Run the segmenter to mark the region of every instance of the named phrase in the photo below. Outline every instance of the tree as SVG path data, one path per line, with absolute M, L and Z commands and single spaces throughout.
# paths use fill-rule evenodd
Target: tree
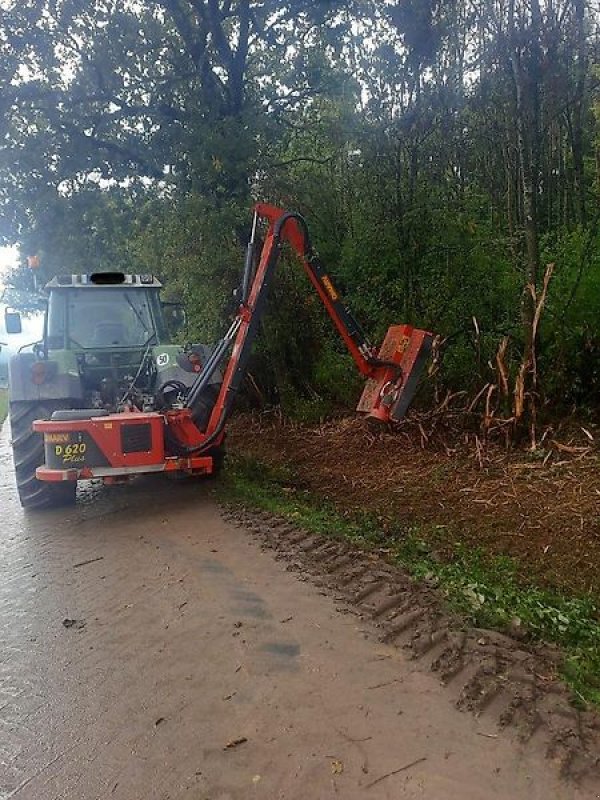
M 588 0 L 470 0 L 308 2 L 301 0 L 155 0 L 151 3 L 26 0 L 7 4 L 0 37 L 2 102 L 0 161 L 1 236 L 40 254 L 49 272 L 66 263 L 79 266 L 124 263 L 164 274 L 187 298 L 196 335 L 213 336 L 226 312 L 253 199 L 263 196 L 306 214 L 318 247 L 369 329 L 382 333 L 392 319 L 430 326 L 448 342 L 437 387 L 479 394 L 486 383 L 501 410 L 523 419 L 547 398 L 581 398 L 582 375 L 595 373 L 589 359 L 566 358 L 576 348 L 595 354 L 593 315 L 600 312 L 600 292 L 593 278 L 598 256 L 597 136 L 591 111 L 598 80 L 590 65 L 598 40 Z M 290 395 L 336 394 L 324 365 L 327 348 L 336 346 L 309 301 L 302 281 L 284 269 L 275 288 L 270 351 L 261 363 L 284 365 L 296 376 Z M 543 319 L 537 316 L 547 263 L 556 264 Z M 302 327 L 300 347 L 282 347 L 282 332 Z

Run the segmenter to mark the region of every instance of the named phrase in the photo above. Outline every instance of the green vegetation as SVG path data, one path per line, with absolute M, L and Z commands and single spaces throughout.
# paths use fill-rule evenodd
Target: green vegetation
M 0 388 L 0 426 L 7 416 L 8 408 L 8 394 L 7 390 Z
M 469 4 L 435 0 L 331 0 L 157 0 L 153 3 L 6 1 L 0 26 L 3 153 L 0 157 L 0 242 L 19 242 L 23 254 L 39 254 L 41 277 L 63 271 L 126 270 L 159 273 L 188 304 L 191 339 L 215 340 L 226 321 L 242 261 L 252 203 L 260 198 L 304 212 L 321 256 L 376 343 L 391 322 L 411 322 L 439 333 L 444 343 L 431 393 L 459 392 L 465 404 L 489 383 L 476 409 L 525 418 L 534 403 L 555 415 L 561 409 L 597 410 L 600 393 L 600 253 L 598 147 L 600 140 L 596 9 L 591 0 L 485 0 Z M 353 372 L 347 361 L 331 367 L 341 351 L 301 273 L 288 262 L 278 274 L 252 372 L 256 396 L 302 418 L 313 418 L 349 401 L 345 389 Z M 549 263 L 555 264 L 540 320 L 536 315 Z M 27 288 L 31 275 L 21 269 L 12 281 Z
M 473 624 L 501 630 L 514 630 L 530 639 L 555 643 L 565 651 L 562 674 L 578 703 L 600 705 L 600 610 L 592 598 L 568 596 L 519 581 L 514 561 L 505 557 L 491 557 L 479 551 L 455 544 L 452 554 L 441 559 L 436 553 L 436 542 L 444 543 L 446 554 L 451 531 L 441 527 L 426 532 L 418 527 L 387 527 L 385 533 L 377 518 L 369 514 L 346 514 L 318 497 L 294 487 L 294 476 L 287 470 L 268 468 L 254 461 L 240 459 L 230 465 L 222 486 L 223 499 L 262 509 L 289 518 L 300 527 L 326 536 L 347 538 L 360 548 L 383 548 L 389 560 L 400 565 L 416 578 L 434 582 L 450 608 L 462 614 Z

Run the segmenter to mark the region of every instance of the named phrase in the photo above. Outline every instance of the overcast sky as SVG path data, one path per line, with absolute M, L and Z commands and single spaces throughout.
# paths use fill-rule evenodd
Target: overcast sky
M 10 267 L 16 265 L 18 258 L 18 251 L 16 247 L 0 247 L 0 283 L 2 283 L 2 274 Z

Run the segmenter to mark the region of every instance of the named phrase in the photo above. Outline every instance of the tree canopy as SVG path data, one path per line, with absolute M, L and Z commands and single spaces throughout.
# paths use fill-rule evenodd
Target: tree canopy
M 215 337 L 235 282 L 249 209 L 256 198 L 295 207 L 306 214 L 324 260 L 339 277 L 364 324 L 379 335 L 394 320 L 412 322 L 440 334 L 434 392 L 464 392 L 521 418 L 540 404 L 574 403 L 595 410 L 600 380 L 600 277 L 599 204 L 600 181 L 598 15 L 591 0 L 340 0 L 336 2 L 253 0 L 127 0 L 4 0 L 0 31 L 0 192 L 2 241 L 20 243 L 24 254 L 39 253 L 45 273 L 68 269 L 152 268 L 187 297 L 194 336 Z M 276 388 L 287 404 L 348 402 L 349 373 L 303 280 L 290 267 L 282 274 L 255 367 L 265 397 Z

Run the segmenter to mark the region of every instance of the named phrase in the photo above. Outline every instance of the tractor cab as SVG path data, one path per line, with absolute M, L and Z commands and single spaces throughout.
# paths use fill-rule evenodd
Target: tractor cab
M 43 340 L 35 345 L 34 352 L 41 361 L 56 362 L 58 372 L 73 377 L 77 374 L 80 384 L 77 395 L 89 407 L 116 409 L 130 385 L 134 384 L 142 405 L 147 406 L 153 402 L 158 373 L 173 366 L 181 348 L 170 343 L 186 319 L 180 303 L 165 303 L 160 299 L 161 282 L 153 276 L 109 272 L 86 275 L 58 275 L 46 284 L 47 301 Z M 166 380 L 174 376 L 167 374 L 162 377 Z M 44 368 L 37 366 L 41 374 Z
M 68 275 L 55 277 L 45 287 L 49 295 L 48 302 L 45 339 L 48 350 L 68 350 L 80 352 L 111 349 L 134 349 L 144 348 L 149 344 L 167 343 L 169 339 L 169 332 L 159 294 L 162 284 L 152 275 L 126 275 L 122 273 L 100 273 L 89 275 Z

